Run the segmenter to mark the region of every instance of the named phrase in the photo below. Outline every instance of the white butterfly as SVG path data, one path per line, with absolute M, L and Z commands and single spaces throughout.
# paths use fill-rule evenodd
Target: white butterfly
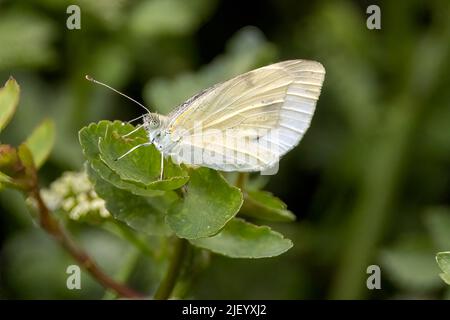
M 280 158 L 299 143 L 310 124 L 325 76 L 325 69 L 319 62 L 305 60 L 289 60 L 269 65 L 243 74 L 198 93 L 176 108 L 169 115 L 165 116 L 150 112 L 143 116 L 143 125 L 149 137 L 149 142 L 136 146 L 120 157 L 120 159 L 140 147 L 153 144 L 160 150 L 162 157 L 170 156 L 174 162 L 208 167 L 222 171 L 250 172 L 267 170 L 277 164 Z M 161 160 L 161 178 L 163 169 Z

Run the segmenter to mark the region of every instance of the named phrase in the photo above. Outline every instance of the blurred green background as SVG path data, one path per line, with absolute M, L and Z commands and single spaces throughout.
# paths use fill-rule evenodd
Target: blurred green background
M 2 0 L 0 4 L 0 83 L 13 75 L 22 87 L 21 100 L 16 116 L 1 136 L 2 143 L 18 144 L 47 116 L 55 119 L 57 126 L 56 146 L 39 175 L 44 187 L 67 170 L 81 170 L 83 159 L 77 135 L 79 129 L 91 122 L 106 119 L 129 120 L 143 111 L 122 97 L 86 81 L 84 75 L 89 74 L 164 113 L 201 89 L 256 67 L 282 60 L 302 58 L 320 61 L 328 72 L 312 125 L 302 142 L 281 161 L 279 173 L 268 180 L 266 188 L 285 201 L 298 218 L 297 223 L 274 226 L 294 241 L 294 248 L 280 257 L 260 260 L 236 260 L 213 256 L 207 269 L 196 278 L 187 297 L 211 299 L 333 299 L 450 298 L 450 291 L 438 275 L 440 271 L 435 262 L 435 252 L 450 250 L 450 41 L 450 1 L 317 1 L 279 0 L 244 2 L 209 0 L 82 0 L 69 2 L 58 0 Z M 75 298 L 101 298 L 104 290 L 84 273 L 80 292 L 66 290 L 66 267 L 74 262 L 51 239 L 34 225 L 21 195 L 8 190 L 0 192 L 0 298 Z M 127 255 L 133 255 L 130 245 L 112 233 L 88 224 L 78 223 L 70 227 L 78 240 L 110 274 L 117 273 Z M 165 264 L 159 257 L 142 257 L 134 255 L 136 267 L 129 281 L 133 286 L 151 292 Z M 381 266 L 382 290 L 367 290 L 367 267 L 373 264 Z M 368 30 L 366 9 L 372 3 L 381 7 L 381 30 Z M 78 4 L 81 9 L 81 30 L 67 30 L 68 4 Z

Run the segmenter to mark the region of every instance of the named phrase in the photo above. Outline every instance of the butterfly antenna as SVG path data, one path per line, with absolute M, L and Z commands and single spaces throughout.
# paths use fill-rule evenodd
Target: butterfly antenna
M 115 92 L 132 101 L 143 108 L 144 109 L 148 112 L 151 113 L 149 109 L 141 103 L 132 98 L 117 90 L 106 84 L 96 80 L 90 76 L 88 75 L 85 76 L 86 80 L 87 80 L 92 82 L 103 86 Z

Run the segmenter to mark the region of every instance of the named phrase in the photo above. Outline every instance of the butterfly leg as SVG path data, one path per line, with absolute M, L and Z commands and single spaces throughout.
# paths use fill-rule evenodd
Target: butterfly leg
M 125 138 L 136 132 L 140 129 L 141 129 L 142 125 L 140 125 L 135 128 L 135 129 L 128 133 L 120 137 Z
M 161 152 L 161 164 L 160 169 L 161 167 L 160 176 L 160 180 L 163 180 L 163 175 L 164 163 L 164 159 L 163 152 Z
M 151 145 L 153 143 L 148 142 L 146 143 L 140 144 L 134 147 L 129 150 L 124 154 L 120 156 L 116 159 L 114 160 L 117 161 L 121 159 L 134 151 L 139 148 L 145 146 Z

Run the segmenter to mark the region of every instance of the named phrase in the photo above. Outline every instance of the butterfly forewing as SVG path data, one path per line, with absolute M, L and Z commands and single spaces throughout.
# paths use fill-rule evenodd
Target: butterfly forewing
M 169 153 L 176 162 L 206 166 L 223 171 L 261 171 L 273 165 L 283 155 L 298 144 L 310 124 L 321 89 L 325 73 L 323 66 L 318 62 L 303 60 L 292 60 L 274 64 L 254 70 L 217 85 L 202 92 L 190 99 L 169 115 L 167 128 L 169 132 L 179 132 L 175 146 Z

